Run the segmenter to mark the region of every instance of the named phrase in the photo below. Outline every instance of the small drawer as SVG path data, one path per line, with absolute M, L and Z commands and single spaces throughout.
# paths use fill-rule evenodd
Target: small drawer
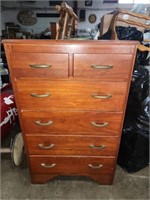
M 74 135 L 66 136 L 60 135 L 56 136 L 54 135 L 46 136 L 48 135 L 43 136 L 39 135 L 27 135 L 26 138 L 27 145 L 29 154 L 32 155 L 73 155 L 102 156 L 107 155 L 111 156 L 115 156 L 117 152 L 118 148 L 118 137 L 108 137 L 88 136 L 78 136 Z
M 18 80 L 17 84 L 19 103 L 22 110 L 26 110 L 30 109 L 35 110 L 41 110 L 62 109 L 69 109 L 88 110 L 111 111 L 122 111 L 123 108 L 126 102 L 127 84 L 126 82 L 86 82 L 64 81 L 34 81 L 36 80 L 30 81 Z
M 111 112 L 107 113 L 88 111 L 90 112 L 80 111 L 60 111 L 53 111 L 49 112 L 35 111 L 36 112 L 30 111 L 23 111 L 22 110 L 21 115 L 23 122 L 23 129 L 26 135 L 27 134 L 52 134 L 54 133 L 58 135 L 61 134 L 70 134 L 70 135 L 75 133 L 77 135 L 88 135 L 111 136 L 118 136 L 120 132 L 121 126 L 120 128 L 123 115 L 122 113 Z
M 123 54 L 125 55 L 119 54 L 75 54 L 74 57 L 74 77 L 79 78 L 84 78 L 101 79 L 99 80 L 108 79 L 128 79 L 129 76 L 131 72 L 131 67 L 133 63 L 133 56 L 129 54 Z
M 13 75 L 16 77 L 41 77 L 45 78 L 61 77 L 68 77 L 68 54 L 59 54 L 41 53 L 12 53 L 11 55 L 11 59 L 13 71 Z
M 103 173 L 110 174 L 112 173 L 114 169 L 115 159 L 114 157 L 90 157 L 76 156 L 72 157 L 66 156 L 68 157 L 63 156 L 59 157 L 60 156 L 34 156 L 30 155 L 29 157 L 30 161 L 30 165 L 32 173 L 46 173 L 61 174 L 65 175 L 74 174 L 79 174 L 81 175 L 86 174 L 90 175 L 91 174 L 98 174 Z

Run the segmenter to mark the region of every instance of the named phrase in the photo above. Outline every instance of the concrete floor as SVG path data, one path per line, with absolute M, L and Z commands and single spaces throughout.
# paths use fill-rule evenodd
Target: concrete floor
M 67 200 L 71 199 L 78 200 L 82 199 L 87 200 L 108 200 L 119 199 L 117 200 L 129 199 L 148 200 L 150 196 L 149 195 L 149 166 L 135 173 L 129 173 L 125 171 L 119 166 L 117 166 L 113 185 L 108 186 L 100 185 L 96 182 L 95 182 L 90 179 L 82 177 L 58 177 L 42 185 L 38 184 L 34 185 L 30 183 L 30 178 L 26 161 L 21 167 L 15 167 L 12 162 L 10 154 L 2 154 L 1 157 L 1 200 L 9 200 L 7 199 L 16 200 L 29 200 L 29 199 L 33 200 L 42 199 L 46 200 L 49 199 L 54 200 L 58 199 Z

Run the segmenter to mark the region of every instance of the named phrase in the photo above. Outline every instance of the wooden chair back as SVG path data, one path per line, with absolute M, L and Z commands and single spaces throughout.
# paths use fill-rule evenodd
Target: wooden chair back
M 56 39 L 66 39 L 71 37 L 75 29 L 75 21 L 79 19 L 78 18 L 76 14 L 75 14 L 73 10 L 66 2 L 62 2 L 61 5 L 56 5 L 56 9 L 60 14 L 59 20 L 56 28 Z
M 122 9 L 117 9 L 114 14 L 110 24 L 109 30 L 111 30 L 111 39 L 117 40 L 118 39 L 116 31 L 116 27 L 117 21 L 119 21 L 123 22 L 132 26 L 138 26 L 142 27 L 146 29 L 150 29 L 150 25 L 144 24 L 146 23 L 137 22 L 137 19 L 144 19 L 143 22 L 150 20 L 150 17 L 143 14 L 139 14 L 135 13 Z M 150 51 L 150 48 L 145 46 L 141 44 L 138 47 L 139 50 L 144 51 Z M 127 16 L 132 16 L 132 20 L 128 20 L 130 19 L 123 17 L 125 18 L 120 17 L 120 14 L 123 14 Z M 150 42 L 150 41 L 148 41 L 146 42 Z

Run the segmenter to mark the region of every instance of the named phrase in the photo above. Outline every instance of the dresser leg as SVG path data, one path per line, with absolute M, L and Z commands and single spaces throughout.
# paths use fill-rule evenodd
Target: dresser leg
M 87 174 L 87 176 L 101 185 L 109 185 L 113 184 L 113 176 L 108 174 L 101 174 L 97 175 L 92 175 L 88 176 Z M 43 184 L 50 180 L 55 179 L 53 178 L 57 177 L 57 175 L 47 174 L 32 174 L 31 176 L 31 180 L 32 184 Z
M 92 175 L 88 176 L 87 174 L 87 176 L 97 182 L 101 185 L 112 185 L 113 183 L 113 175 L 105 174 L 100 174 L 98 175 Z M 32 184 L 43 184 L 50 180 L 55 179 L 53 178 L 57 177 L 57 175 L 47 174 L 32 174 L 31 176 L 31 180 Z
M 50 180 L 55 178 L 56 176 L 57 178 L 57 175 L 47 174 L 32 174 L 31 177 L 31 183 L 34 184 L 43 184 Z
M 101 185 L 112 185 L 113 183 L 113 176 L 109 174 L 100 174 L 98 175 L 91 175 L 90 178 L 97 182 Z

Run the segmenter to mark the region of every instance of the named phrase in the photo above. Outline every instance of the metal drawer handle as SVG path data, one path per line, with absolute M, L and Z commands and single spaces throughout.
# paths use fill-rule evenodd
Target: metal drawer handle
M 54 163 L 53 163 L 50 165 L 44 164 L 46 163 L 41 163 L 41 166 L 45 168 L 53 168 L 53 167 L 57 165 Z
M 38 146 L 42 149 L 50 149 L 54 147 L 55 145 L 56 144 L 51 144 L 47 146 L 46 146 L 43 144 L 38 144 Z
M 112 97 L 112 95 L 111 94 L 107 95 L 102 95 L 92 94 L 92 97 L 100 99 L 108 99 Z
M 50 93 L 42 94 L 40 94 L 32 93 L 31 96 L 37 98 L 43 98 L 47 97 L 51 95 Z
M 102 150 L 102 149 L 106 148 L 106 145 L 94 146 L 96 145 L 90 145 L 91 148 Z
M 30 64 L 29 66 L 33 68 L 48 68 L 52 67 L 52 65 L 44 64 Z
M 49 121 L 44 123 L 39 121 L 35 121 L 35 123 L 41 126 L 48 126 L 54 123 L 52 122 L 54 121 Z
M 103 165 L 101 164 L 97 165 L 89 164 L 87 165 L 91 168 L 97 169 L 103 167 Z
M 95 69 L 109 69 L 113 68 L 113 66 L 105 65 L 96 65 L 94 64 L 90 66 Z
M 92 125 L 98 127 L 105 127 L 109 125 L 109 123 L 107 122 L 101 123 L 91 122 Z

